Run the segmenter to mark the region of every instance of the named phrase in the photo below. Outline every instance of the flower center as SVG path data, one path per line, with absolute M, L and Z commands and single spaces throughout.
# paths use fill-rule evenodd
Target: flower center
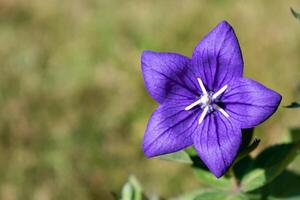
M 222 113 L 225 117 L 229 117 L 229 114 L 222 108 L 218 105 L 215 103 L 218 101 L 218 97 L 223 93 L 225 92 L 228 86 L 226 85 L 221 88 L 221 89 L 214 93 L 212 92 L 207 92 L 207 91 L 201 79 L 199 78 L 198 77 L 198 82 L 202 91 L 202 96 L 196 101 L 184 108 L 188 111 L 196 106 L 200 105 L 202 109 L 203 110 L 199 119 L 199 124 L 201 124 L 207 114 L 216 110 Z
M 206 106 L 210 104 L 212 101 L 211 97 L 208 95 L 204 95 L 200 98 L 202 98 L 202 104 Z

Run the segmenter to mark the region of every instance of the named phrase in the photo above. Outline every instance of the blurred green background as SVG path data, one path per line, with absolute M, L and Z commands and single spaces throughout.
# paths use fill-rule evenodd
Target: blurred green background
M 9 200 L 25 200 L 112 199 L 111 192 L 118 192 L 129 174 L 135 174 L 145 186 L 149 194 L 159 193 L 168 197 L 192 190 L 201 186 L 193 177 L 192 170 L 187 166 L 154 159 L 149 160 L 144 157 L 140 147 L 143 134 L 148 118 L 157 104 L 149 96 L 144 87 L 140 69 L 140 55 L 143 49 L 178 52 L 190 56 L 196 43 L 219 22 L 224 19 L 230 22 L 235 29 L 243 52 L 245 64 L 245 76 L 253 78 L 284 95 L 282 105 L 286 105 L 300 97 L 300 23 L 290 14 L 289 6 L 300 11 L 300 1 L 267 0 L 235 1 L 221 1 L 137 0 L 126 1 L 106 0 L 46 0 L 0 0 L 0 175 L 0 199 Z M 299 126 L 300 114 L 298 110 L 290 110 L 280 107 L 275 115 L 256 129 L 256 135 L 263 139 L 260 147 L 287 140 L 289 128 Z M 299 158 L 291 168 L 300 172 Z

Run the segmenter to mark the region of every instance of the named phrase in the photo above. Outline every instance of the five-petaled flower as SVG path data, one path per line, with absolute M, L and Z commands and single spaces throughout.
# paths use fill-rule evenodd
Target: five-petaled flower
M 243 78 L 243 61 L 239 44 L 233 29 L 227 22 L 222 21 L 196 45 L 191 59 L 176 53 L 160 53 L 149 51 L 143 51 L 141 59 L 143 76 L 146 87 L 149 93 L 160 105 L 152 114 L 145 131 L 142 148 L 146 156 L 151 157 L 178 151 L 192 145 L 196 148 L 199 156 L 213 174 L 218 178 L 223 175 L 233 162 L 238 152 L 241 142 L 241 129 L 253 127 L 263 122 L 275 112 L 281 100 L 281 95 L 253 80 L 248 78 Z

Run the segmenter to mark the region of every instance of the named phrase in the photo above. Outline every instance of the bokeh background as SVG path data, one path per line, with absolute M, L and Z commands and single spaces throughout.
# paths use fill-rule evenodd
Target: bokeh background
M 144 157 L 140 147 L 143 134 L 148 118 L 157 104 L 149 96 L 144 87 L 140 67 L 140 56 L 143 49 L 178 52 L 190 56 L 196 43 L 219 22 L 224 19 L 230 22 L 235 29 L 242 49 L 245 63 L 245 76 L 251 77 L 283 94 L 282 106 L 300 97 L 300 23 L 290 13 L 290 6 L 300 11 L 300 1 L 262 0 L 243 1 L 191 0 L 184 1 L 174 0 L 129 0 L 65 0 L 0 0 L 0 200 L 62 200 L 113 199 L 111 193 L 120 191 L 129 174 L 135 174 L 145 187 L 148 193 L 159 193 L 168 197 L 201 187 L 201 184 L 194 179 L 192 171 L 188 166 L 155 159 L 148 160 Z M 300 114 L 298 110 L 291 110 L 280 107 L 277 113 L 268 121 L 257 127 L 255 134 L 262 138 L 260 149 L 270 144 L 288 140 L 288 130 L 299 125 Z M 299 159 L 290 167 L 300 173 L 300 163 Z

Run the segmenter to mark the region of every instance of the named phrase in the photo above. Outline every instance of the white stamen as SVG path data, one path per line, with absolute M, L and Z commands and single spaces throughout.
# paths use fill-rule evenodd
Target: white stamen
M 199 119 L 199 124 L 201 124 L 205 117 L 209 109 L 209 108 L 210 107 L 206 106 L 201 114 L 201 115 Z
M 199 78 L 197 78 L 198 82 L 202 92 L 202 94 L 198 100 L 192 103 L 186 107 L 185 108 L 186 111 L 190 110 L 196 106 L 201 105 L 198 107 L 202 109 L 202 112 L 198 120 L 198 123 L 201 124 L 208 113 L 215 111 L 213 110 L 221 112 L 224 116 L 228 118 L 229 116 L 229 114 L 221 107 L 215 103 L 213 103 L 219 101 L 217 100 L 216 99 L 227 90 L 228 86 L 229 85 L 225 85 L 215 93 L 213 94 L 212 90 L 208 93 L 201 79 Z
M 225 92 L 226 88 L 227 90 L 228 85 L 223 86 L 220 90 L 219 90 L 215 93 L 213 94 L 212 98 L 213 100 L 217 98 L 219 96 L 224 92 Z
M 204 95 L 208 94 L 207 93 L 206 89 L 201 79 L 199 78 L 197 78 L 199 84 L 203 94 Z
M 200 102 L 204 105 L 206 105 L 210 103 L 210 99 L 208 95 L 203 95 L 201 98 L 202 102 Z
M 190 106 L 185 107 L 186 112 L 187 111 L 198 105 L 202 103 L 202 98 L 200 98 L 200 99 L 196 101 L 189 105 Z
M 221 112 L 224 116 L 228 118 L 229 116 L 229 114 L 222 108 L 216 104 L 213 104 L 214 109 L 215 109 Z

